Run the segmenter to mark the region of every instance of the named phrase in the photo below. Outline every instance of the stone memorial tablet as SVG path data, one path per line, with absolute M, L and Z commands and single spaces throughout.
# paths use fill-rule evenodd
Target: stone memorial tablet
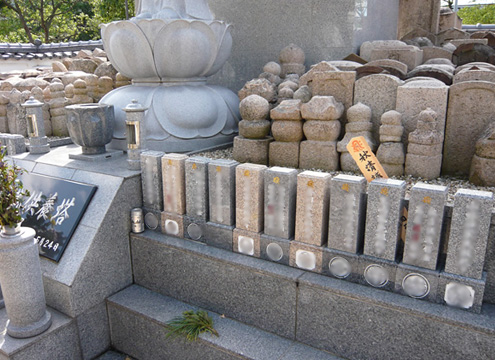
M 324 244 L 327 240 L 328 220 L 328 208 L 330 193 L 329 183 L 331 178 L 331 174 L 311 171 L 304 171 L 298 175 L 297 182 L 297 194 L 296 223 L 295 238 L 297 241 L 320 246 Z
M 448 188 L 443 186 L 418 183 L 412 187 L 409 205 L 409 216 L 403 260 L 405 264 L 421 267 L 433 270 L 436 270 L 439 251 L 442 226 L 444 215 L 444 208 L 448 192 Z
M 272 167 L 265 172 L 264 187 L 265 210 L 264 213 L 264 234 L 286 239 L 292 238 L 294 234 L 295 222 L 296 192 L 297 174 L 297 170 L 279 167 Z
M 264 173 L 267 168 L 265 165 L 259 165 L 246 163 L 238 166 L 236 169 L 236 227 L 242 229 L 257 233 L 263 230 L 264 214 L 263 216 L 264 201 L 263 197 L 264 185 Z
M 166 212 L 182 215 L 186 212 L 185 185 L 185 161 L 188 157 L 186 155 L 176 154 L 167 154 L 162 157 L 162 169 L 163 191 L 164 209 Z
M 367 181 L 364 177 L 345 175 L 338 175 L 331 180 L 330 209 L 328 237 L 328 247 L 334 249 L 355 253 L 360 252 L 363 236 L 364 224 L 365 198 Z
M 237 161 L 220 159 L 218 160 L 212 160 L 208 165 L 209 189 L 209 212 L 210 222 L 231 226 L 235 224 L 235 169 L 239 164 Z
M 208 219 L 209 206 L 208 195 L 208 164 L 210 159 L 202 157 L 191 157 L 185 161 L 186 198 L 186 212 L 189 217 L 199 219 L 205 221 Z
M 161 159 L 164 154 L 163 152 L 153 151 L 146 151 L 141 154 L 141 176 L 142 180 L 143 202 L 144 207 L 156 210 L 162 210 L 163 206 L 162 174 Z
M 40 175 L 24 173 L 21 177 L 24 187 L 30 191 L 30 196 L 24 201 L 23 226 L 30 227 L 36 231 L 35 239 L 39 245 L 40 255 L 54 261 L 59 262 L 68 244 L 96 190 L 96 186 Z
M 395 260 L 400 232 L 401 217 L 403 209 L 406 185 L 405 181 L 394 180 L 390 179 L 378 179 L 371 182 L 368 186 L 368 194 L 364 254 L 393 261 Z

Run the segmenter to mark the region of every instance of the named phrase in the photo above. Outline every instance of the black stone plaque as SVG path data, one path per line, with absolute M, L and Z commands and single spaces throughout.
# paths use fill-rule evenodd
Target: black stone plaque
M 54 261 L 59 262 L 76 228 L 96 190 L 96 186 L 40 175 L 24 173 L 21 177 L 24 187 L 30 191 L 30 196 L 24 200 L 23 226 L 30 227 L 36 231 L 36 240 L 39 246 L 40 255 Z

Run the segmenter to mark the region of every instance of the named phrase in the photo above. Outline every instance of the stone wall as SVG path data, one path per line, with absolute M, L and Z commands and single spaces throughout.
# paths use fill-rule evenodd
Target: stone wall
M 404 181 L 379 179 L 368 184 L 363 177 L 308 171 L 300 173 L 293 169 L 250 164 L 150 151 L 141 155 L 143 198 L 146 227 L 170 235 L 202 242 L 209 245 L 353 282 L 433 302 L 462 307 L 479 313 L 483 301 L 495 303 L 495 283 L 494 258 L 486 253 L 492 254 L 495 244 L 495 223 L 493 193 L 460 189 L 456 193 L 453 205 L 447 202 L 447 187 L 422 183 L 415 184 L 406 198 L 406 185 Z M 451 287 L 467 291 L 469 300 L 452 297 Z M 408 277 L 414 277 L 412 284 L 408 284 Z

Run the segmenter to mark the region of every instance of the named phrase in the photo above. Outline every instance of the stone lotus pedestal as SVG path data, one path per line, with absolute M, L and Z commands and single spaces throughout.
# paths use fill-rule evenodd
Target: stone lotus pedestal
M 32 228 L 21 228 L 18 232 L 13 231 L 10 233 L 0 232 L 0 280 L 7 313 L 9 320 L 7 327 L 7 334 L 16 338 L 29 338 L 40 334 L 49 328 L 51 324 L 51 314 L 47 311 L 38 251 L 38 247 L 34 240 L 35 232 Z
M 124 150 L 126 146 L 125 135 L 125 115 L 122 109 L 134 99 L 148 109 L 144 120 L 147 136 L 148 149 L 169 152 L 185 152 L 231 142 L 238 128 L 239 116 L 238 108 L 239 100 L 235 94 L 226 88 L 206 84 L 207 78 L 219 71 L 230 55 L 232 43 L 229 25 L 221 21 L 214 20 L 205 0 L 170 1 L 164 0 L 159 2 L 146 0 L 136 2 L 137 16 L 130 20 L 114 22 L 102 26 L 102 37 L 105 49 L 112 64 L 123 75 L 132 79 L 132 85 L 118 88 L 103 97 L 99 102 L 114 105 L 116 110 L 114 132 L 111 147 Z

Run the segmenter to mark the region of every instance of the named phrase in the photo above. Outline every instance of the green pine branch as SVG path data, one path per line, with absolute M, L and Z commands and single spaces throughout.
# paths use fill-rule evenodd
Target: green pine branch
M 203 333 L 209 333 L 218 337 L 219 336 L 218 332 L 214 328 L 213 320 L 206 311 L 199 310 L 197 311 L 190 310 L 183 312 L 182 316 L 173 319 L 166 324 L 169 331 L 165 338 L 174 338 L 178 336 L 185 336 L 188 341 L 196 341 L 199 335 Z

